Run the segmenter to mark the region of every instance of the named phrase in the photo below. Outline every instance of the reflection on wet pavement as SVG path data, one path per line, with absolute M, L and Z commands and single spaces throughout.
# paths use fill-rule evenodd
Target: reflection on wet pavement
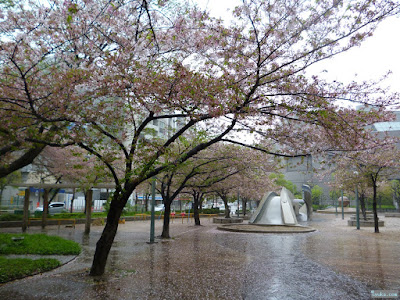
M 234 233 L 218 231 L 214 225 L 204 221 L 205 226 L 196 227 L 189 223 L 181 224 L 171 224 L 171 235 L 175 238 L 168 240 L 160 240 L 154 244 L 147 244 L 149 237 L 147 222 L 131 222 L 121 225 L 109 257 L 106 274 L 98 279 L 87 276 L 92 260 L 96 243 L 101 233 L 102 227 L 93 227 L 90 235 L 84 235 L 81 226 L 74 229 L 49 229 L 47 233 L 59 235 L 83 244 L 83 253 L 71 263 L 51 272 L 17 281 L 0 286 L 1 299 L 339 299 L 370 299 L 370 289 L 397 289 L 400 283 L 398 267 L 400 251 L 398 229 L 397 240 L 393 241 L 391 233 L 383 234 L 378 238 L 373 233 L 369 234 L 366 230 L 360 233 L 351 228 L 344 227 L 344 222 L 334 217 L 316 216 L 315 223 L 309 224 L 320 230 L 314 233 L 298 234 L 272 234 Z M 156 230 L 161 231 L 161 221 L 157 221 Z M 38 229 L 31 228 L 30 233 Z
M 345 224 L 346 220 L 334 219 L 329 222 L 322 223 L 313 226 L 320 229 L 324 233 L 311 235 L 304 244 L 304 252 L 310 257 L 317 261 L 328 265 L 338 272 L 343 272 L 366 283 L 373 289 L 400 290 L 400 222 L 399 218 L 385 218 L 385 227 L 382 227 L 379 234 L 375 234 L 373 228 L 362 228 L 358 232 L 354 227 L 350 227 Z M 334 228 L 326 228 L 330 226 Z

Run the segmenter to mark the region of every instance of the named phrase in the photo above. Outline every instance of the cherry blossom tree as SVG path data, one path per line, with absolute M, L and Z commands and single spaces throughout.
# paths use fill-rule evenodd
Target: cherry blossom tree
M 244 156 L 238 147 L 221 143 L 212 145 L 200 153 L 194 156 L 190 159 L 174 168 L 169 169 L 159 175 L 159 191 L 163 198 L 165 209 L 163 231 L 160 237 L 169 238 L 169 227 L 171 207 L 172 201 L 181 193 L 191 194 L 193 198 L 193 209 L 195 225 L 200 225 L 199 210 L 201 206 L 201 199 L 204 194 L 210 192 L 209 190 L 214 184 L 224 181 L 231 176 L 239 172 L 245 168 Z M 183 143 L 178 152 L 182 151 L 182 147 L 187 147 L 188 143 Z M 247 153 L 255 151 L 247 149 Z
M 276 185 L 271 179 L 269 175 L 278 168 L 271 161 L 267 161 L 263 163 L 252 167 L 247 170 L 238 174 L 239 177 L 238 182 L 238 192 L 243 206 L 242 210 L 244 215 L 246 215 L 247 205 L 248 201 L 261 201 L 264 194 L 270 191 L 276 190 Z
M 345 159 L 341 158 L 337 165 L 333 170 L 332 179 L 330 183 L 329 182 L 330 186 L 338 190 L 343 190 L 349 193 L 355 193 L 355 187 L 357 186 L 358 195 L 360 203 L 361 210 L 364 220 L 367 220 L 367 214 L 366 207 L 365 203 L 368 196 L 372 195 L 371 186 L 370 188 L 369 179 L 364 176 L 359 176 L 356 172 L 353 166 L 354 162 L 349 159 Z M 334 196 L 338 197 L 337 192 Z M 328 171 L 332 173 L 332 170 Z
M 380 120 L 387 120 L 384 107 L 393 104 L 393 97 L 385 95 L 371 83 L 352 84 L 329 83 L 307 75 L 306 70 L 313 65 L 358 45 L 371 34 L 381 20 L 398 12 L 399 6 L 395 1 L 333 1 L 300 2 L 296 0 L 267 2 L 259 0 L 244 3 L 235 9 L 231 24 L 225 25 L 223 21 L 210 18 L 206 12 L 177 1 L 134 0 L 127 2 L 99 1 L 57 1 L 16 5 L 0 13 L 0 63 L 0 90 L 1 140 L 9 148 L 29 149 L 44 144 L 55 146 L 77 145 L 102 161 L 109 171 L 116 186 L 104 230 L 96 246 L 91 275 L 102 275 L 117 230 L 119 217 L 130 195 L 139 184 L 172 167 L 183 163 L 213 144 L 224 140 L 240 144 L 247 144 L 230 133 L 245 130 L 260 134 L 268 143 L 275 142 L 279 147 L 263 148 L 264 139 L 255 148 L 279 155 L 305 155 L 312 149 L 319 151 L 363 148 L 369 135 L 360 128 Z M 187 132 L 195 127 L 201 138 L 172 161 L 164 159 L 173 145 Z M 154 121 L 177 122 L 177 126 L 169 128 L 165 139 L 157 138 L 150 128 Z M 373 104 L 376 110 L 362 111 L 340 107 L 337 100 Z M 6 165 L 18 158 L 7 155 Z
M 85 199 L 85 212 L 86 216 L 85 233 L 90 233 L 91 217 L 91 209 L 87 209 L 92 206 L 92 198 L 89 194 L 90 190 L 99 183 L 109 182 L 110 178 L 110 175 L 101 162 L 94 156 L 89 156 L 87 152 L 78 147 L 71 146 L 66 148 L 54 147 L 46 147 L 38 157 L 34 160 L 33 164 L 45 169 L 47 173 L 54 178 L 56 178 L 56 183 L 64 183 L 79 184 L 80 188 L 84 193 Z M 53 190 L 51 189 L 48 191 L 53 193 L 48 202 L 50 204 L 60 190 L 61 189 L 57 188 Z M 75 193 L 75 187 L 71 204 L 70 211 L 72 212 Z M 43 214 L 43 224 L 46 224 L 46 214 Z
M 236 180 L 235 184 L 237 188 L 241 184 L 238 176 L 253 166 L 253 158 L 255 155 L 260 156 L 266 156 L 255 152 L 247 148 L 233 146 L 228 144 L 221 143 L 208 149 L 211 155 L 204 154 L 200 157 L 207 163 L 203 165 L 203 169 L 198 172 L 184 191 L 193 197 L 193 205 L 195 224 L 200 225 L 199 209 L 201 209 L 202 205 L 203 196 L 207 194 L 214 193 L 222 186 L 229 186 Z
M 383 148 L 372 149 L 350 153 L 340 156 L 336 163 L 336 168 L 340 170 L 341 175 L 336 177 L 341 182 L 347 181 L 347 184 L 351 183 L 360 185 L 363 204 L 364 218 L 365 216 L 365 196 L 367 187 L 372 188 L 373 206 L 373 210 L 375 226 L 375 233 L 379 233 L 379 228 L 377 212 L 377 191 L 379 181 L 387 180 L 393 174 L 398 173 L 400 165 L 399 164 L 400 153 L 395 144 L 394 143 Z
M 142 194 L 142 200 L 144 203 L 143 207 L 142 208 L 143 212 L 145 211 L 149 211 L 149 202 L 151 195 L 151 188 L 152 184 L 151 179 L 144 182 L 143 182 L 135 188 L 136 195 L 141 194 Z

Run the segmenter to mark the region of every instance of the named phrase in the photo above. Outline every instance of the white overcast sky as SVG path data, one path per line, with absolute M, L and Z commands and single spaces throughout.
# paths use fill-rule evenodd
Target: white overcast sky
M 341 81 L 345 83 L 355 80 L 357 81 L 378 79 L 389 71 L 393 72 L 385 82 L 384 86 L 390 86 L 392 91 L 400 92 L 400 18 L 391 17 L 385 20 L 380 24 L 372 37 L 368 38 L 360 47 L 354 48 L 333 58 L 323 62 L 315 66 L 311 69 L 314 74 L 322 77 L 328 80 L 334 80 Z M 192 0 L 203 8 L 208 8 L 212 16 L 225 18 L 229 18 L 230 13 L 226 9 L 231 8 L 242 1 L 234 0 Z

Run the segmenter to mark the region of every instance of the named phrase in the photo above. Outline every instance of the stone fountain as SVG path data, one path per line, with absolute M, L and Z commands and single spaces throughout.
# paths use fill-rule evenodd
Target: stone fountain
M 300 215 L 299 204 L 302 202 L 306 208 L 307 220 L 311 220 L 311 197 L 303 197 L 306 199 L 295 199 L 292 193 L 283 186 L 280 195 L 274 192 L 266 193 L 260 202 L 257 209 L 252 216 L 247 224 L 225 225 L 218 227 L 219 229 L 223 230 L 244 232 L 277 233 L 307 232 L 316 231 L 313 228 L 306 226 L 299 225 L 297 219 Z

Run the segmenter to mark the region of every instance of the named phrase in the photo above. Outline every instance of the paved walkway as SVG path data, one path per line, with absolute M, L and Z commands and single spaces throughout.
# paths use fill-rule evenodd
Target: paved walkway
M 341 221 L 341 216 L 316 214 L 308 225 L 317 228 L 316 232 L 300 234 L 267 234 L 226 232 L 217 230 L 216 226 L 204 218 L 202 227 L 176 221 L 170 226 L 173 239 L 149 245 L 149 221 L 138 221 L 121 224 L 108 260 L 106 275 L 100 278 L 92 278 L 87 275 L 92 259 L 96 243 L 103 227 L 93 227 L 90 236 L 83 235 L 84 225 L 78 225 L 75 229 L 49 226 L 47 233 L 78 241 L 83 247 L 82 254 L 67 264 L 53 271 L 5 284 L 0 286 L 0 299 L 198 299 L 370 299 L 370 290 L 400 290 L 400 218 L 384 218 L 385 224 L 380 234 L 374 234 L 372 227 L 358 230 L 347 226 L 347 217 Z M 161 232 L 162 221 L 156 221 L 156 234 Z M 0 229 L 3 232 L 20 232 L 18 228 Z M 31 227 L 29 233 L 41 232 L 40 228 Z

